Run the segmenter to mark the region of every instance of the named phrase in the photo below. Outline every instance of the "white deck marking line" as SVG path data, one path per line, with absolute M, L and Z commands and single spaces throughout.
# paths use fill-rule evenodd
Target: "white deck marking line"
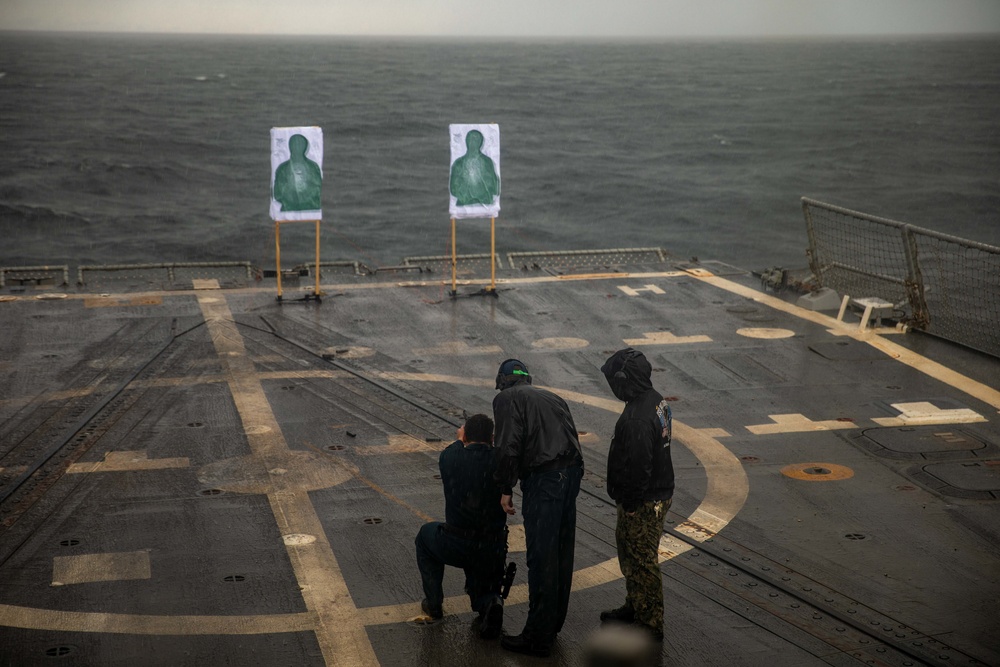
M 879 418 L 872 418 L 875 422 L 884 427 L 891 427 L 911 425 L 943 425 L 947 424 L 983 422 L 987 421 L 984 417 L 972 410 L 967 408 L 945 409 L 939 408 L 928 402 L 893 403 L 892 406 L 900 412 L 899 417 Z
M 617 286 L 619 290 L 628 296 L 637 297 L 643 292 L 647 292 L 652 294 L 661 295 L 665 294 L 664 290 L 654 284 L 647 284 L 640 288 L 635 288 L 624 285 Z
M 773 420 L 773 424 L 749 425 L 744 428 L 757 435 L 767 435 L 789 433 L 796 433 L 859 428 L 854 422 L 845 422 L 834 420 L 814 421 L 797 412 L 791 414 L 781 414 L 767 415 Z
M 304 534 L 317 536 L 317 541 L 305 544 L 287 544 L 286 548 L 307 609 L 317 614 L 315 632 L 327 665 L 374 665 L 378 663 L 364 626 L 359 622 L 351 596 L 321 522 L 306 490 L 285 490 L 267 495 L 281 535 Z M 279 460 L 289 449 L 251 361 L 246 357 L 244 343 L 225 300 L 199 296 L 199 302 L 217 352 L 227 373 L 231 392 L 241 419 L 245 426 L 268 426 L 265 432 L 247 432 L 247 439 L 253 454 L 266 470 L 273 468 L 268 459 Z
M 811 311 L 766 294 L 713 275 L 696 275 L 695 278 L 725 291 L 739 295 L 772 308 L 828 328 L 831 334 L 838 336 L 845 336 L 866 343 L 894 359 L 1000 410 L 1000 391 L 974 380 L 895 343 L 888 340 L 874 332 L 868 331 L 859 332 L 855 327 L 839 323 L 833 318 L 815 311 Z

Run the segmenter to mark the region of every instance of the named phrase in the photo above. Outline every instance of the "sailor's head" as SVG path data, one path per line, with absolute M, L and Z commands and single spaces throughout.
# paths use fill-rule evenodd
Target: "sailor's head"
M 531 384 L 531 377 L 525 364 L 517 359 L 507 359 L 500 366 L 496 378 L 496 389 L 500 391 L 516 384 L 524 383 Z
M 308 141 L 302 134 L 294 134 L 289 141 L 289 148 L 291 155 L 300 156 L 304 155 L 309 145 Z
M 479 151 L 484 143 L 484 138 L 481 132 L 477 130 L 470 130 L 466 136 L 466 143 L 468 151 Z
M 460 437 L 463 443 L 484 443 L 491 444 L 493 441 L 494 423 L 490 417 L 484 414 L 476 414 L 469 417 L 460 431 Z

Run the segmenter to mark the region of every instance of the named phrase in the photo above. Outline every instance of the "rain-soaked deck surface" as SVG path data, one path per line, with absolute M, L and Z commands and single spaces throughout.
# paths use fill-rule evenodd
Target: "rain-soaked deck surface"
M 0 304 L 0 664 L 147 665 L 508 665 L 542 663 L 477 639 L 458 571 L 447 571 L 445 620 L 432 626 L 413 623 L 422 598 L 412 542 L 421 523 L 444 516 L 436 453 L 451 441 L 464 413 L 490 412 L 496 366 L 510 355 L 525 360 L 538 383 L 562 393 L 574 411 L 588 468 L 579 500 L 576 571 L 569 617 L 549 663 L 582 665 L 601 609 L 619 605 L 625 590 L 614 557 L 614 513 L 603 488 L 607 445 L 619 407 L 597 369 L 612 351 L 631 344 L 651 358 L 657 388 L 674 400 L 677 490 L 663 547 L 667 637 L 660 660 L 669 665 L 1000 664 L 1000 428 L 999 361 L 914 334 L 868 334 L 760 291 L 739 271 L 709 272 L 667 263 L 618 268 L 618 273 L 501 272 L 498 298 L 470 296 L 480 285 L 460 287 L 458 300 L 427 274 L 325 278 L 323 303 L 275 302 L 273 285 L 232 289 L 91 293 L 68 290 L 66 298 L 38 299 L 31 288 Z M 523 533 L 512 528 L 511 557 L 521 568 L 506 609 L 505 629 L 518 633 L 527 614 Z

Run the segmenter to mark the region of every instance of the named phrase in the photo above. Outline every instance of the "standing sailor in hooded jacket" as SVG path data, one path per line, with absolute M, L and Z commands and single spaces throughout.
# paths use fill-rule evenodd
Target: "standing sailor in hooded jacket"
M 642 353 L 630 347 L 613 354 L 601 368 L 615 396 L 627 404 L 616 424 L 608 459 L 607 490 L 617 504 L 616 537 L 619 563 L 626 582 L 626 600 L 624 606 L 601 613 L 601 620 L 635 623 L 649 630 L 655 640 L 663 641 L 663 604 L 662 577 L 658 562 L 658 547 L 666 514 L 670 507 L 674 488 L 674 475 L 670 451 L 671 415 L 669 406 L 652 385 L 650 364 Z

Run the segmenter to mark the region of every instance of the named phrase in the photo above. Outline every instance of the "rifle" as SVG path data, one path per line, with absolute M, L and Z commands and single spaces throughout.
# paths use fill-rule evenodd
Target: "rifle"
M 503 599 L 507 599 L 515 577 L 517 569 L 516 563 L 510 561 L 507 565 L 501 581 L 501 592 L 500 594 Z

